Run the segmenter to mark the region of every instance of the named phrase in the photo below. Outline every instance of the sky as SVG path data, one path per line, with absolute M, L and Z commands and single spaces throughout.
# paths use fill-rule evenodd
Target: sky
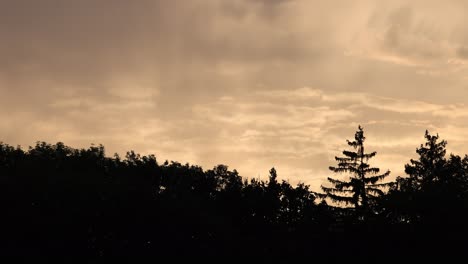
M 448 152 L 464 155 L 468 148 L 468 19 L 468 1 L 396 1 L 224 0 L 79 0 L 0 0 L 0 142 L 27 147 L 37 141 L 62 142 L 73 147 L 89 147 L 91 143 L 104 145 L 109 155 L 133 150 L 143 154 L 155 154 L 159 161 L 170 160 L 201 165 L 206 169 L 224 163 L 245 177 L 265 179 L 271 166 L 277 169 L 279 177 L 292 183 L 305 182 L 315 190 L 333 174 L 327 168 L 335 164 L 334 157 L 347 147 L 345 139 L 352 139 L 359 124 L 364 127 L 367 150 L 379 152 L 370 164 L 392 172 L 392 178 L 404 174 L 404 164 L 416 157 L 415 150 L 423 142 L 426 129 L 448 141 Z

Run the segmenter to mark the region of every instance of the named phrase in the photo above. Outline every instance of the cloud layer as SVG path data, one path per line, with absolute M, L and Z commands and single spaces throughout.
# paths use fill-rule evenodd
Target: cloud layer
M 468 22 L 464 12 L 468 7 L 463 1 L 352 1 L 328 1 L 324 2 L 243 0 L 229 1 L 204 0 L 182 1 L 108 1 L 8 0 L 0 2 L 0 58 L 0 140 L 13 144 L 31 145 L 37 140 L 60 141 L 79 147 L 98 142 L 106 145 L 110 154 L 131 149 L 144 153 L 155 153 L 159 158 L 191 162 L 210 167 L 218 163 L 227 163 L 249 177 L 265 177 L 270 167 L 276 166 L 282 178 L 309 183 L 315 188 L 330 174 L 326 169 L 345 146 L 345 139 L 351 138 L 358 124 L 362 124 L 366 130 L 369 146 L 379 152 L 374 165 L 393 170 L 393 177 L 402 173 L 404 163 L 414 156 L 414 150 L 422 141 L 425 128 L 449 140 L 449 150 L 462 154 L 468 145 L 464 136 L 468 131 L 467 82 L 468 42 Z

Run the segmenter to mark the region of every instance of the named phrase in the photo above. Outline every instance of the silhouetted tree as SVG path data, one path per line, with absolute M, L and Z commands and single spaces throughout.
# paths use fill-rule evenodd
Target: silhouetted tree
M 353 141 L 347 140 L 348 145 L 354 149 L 354 151 L 344 150 L 343 153 L 344 157 L 334 157 L 339 164 L 328 168 L 335 173 L 350 173 L 349 180 L 339 180 L 328 177 L 328 181 L 332 184 L 332 187 L 326 187 L 322 185 L 321 187 L 325 194 L 320 196 L 329 198 L 333 201 L 339 203 L 352 204 L 356 210 L 363 211 L 367 211 L 370 205 L 380 196 L 384 194 L 382 188 L 389 186 L 389 183 L 376 183 L 382 180 L 390 174 L 388 170 L 382 174 L 378 174 L 381 169 L 374 167 L 369 167 L 368 160 L 375 156 L 377 152 L 365 153 L 364 144 L 365 139 L 363 129 L 359 126 Z
M 439 135 L 431 136 L 426 129 L 425 136 L 426 142 L 419 147 L 416 152 L 419 156 L 418 160 L 411 159 L 409 164 L 405 164 L 405 171 L 409 177 L 399 180 L 400 188 L 405 189 L 410 189 L 414 191 L 430 188 L 439 182 L 444 181 L 447 176 L 446 171 L 446 164 L 447 162 L 445 158 L 447 141 L 443 140 L 438 143 Z
M 439 135 L 431 135 L 426 129 L 425 136 L 426 142 L 416 149 L 416 153 L 419 155 L 418 159 L 411 159 L 409 164 L 405 164 L 405 171 L 408 177 L 398 177 L 395 186 L 391 188 L 387 201 L 386 206 L 396 222 L 401 221 L 420 225 L 425 224 L 432 226 L 450 222 L 445 228 L 453 227 L 463 219 L 467 208 L 468 174 L 468 157 L 462 158 L 456 155 L 451 154 L 448 160 L 446 157 L 446 149 L 447 141 L 443 140 L 439 140 Z
M 380 169 L 369 167 L 368 160 L 376 155 L 364 152 L 364 134 L 360 126 L 354 140 L 347 143 L 354 149 L 343 152 L 344 157 L 337 157 L 338 166 L 329 168 L 335 172 L 349 173 L 351 177 L 345 180 L 329 179 L 333 187 L 324 187 L 322 197 L 328 197 L 337 202 L 352 204 L 359 212 L 357 221 L 353 210 L 328 205 L 325 201 L 316 206 L 314 193 L 303 182 L 293 187 L 287 180 L 280 181 L 276 170 L 272 168 L 266 181 L 257 179 L 245 180 L 235 171 L 222 164 L 206 171 L 199 166 L 172 161 L 159 164 L 153 155 L 146 156 L 130 151 L 122 159 L 117 155 L 108 158 L 102 145 L 81 149 L 74 149 L 62 143 L 52 144 L 40 142 L 26 150 L 0 143 L 0 206 L 2 214 L 0 229 L 0 254 L 30 255 L 75 254 L 96 256 L 121 255 L 153 256 L 159 259 L 163 255 L 260 255 L 264 256 L 289 255 L 313 255 L 317 252 L 333 255 L 338 251 L 347 256 L 373 253 L 380 248 L 391 248 L 397 254 L 411 253 L 415 245 L 422 245 L 431 252 L 437 252 L 442 248 L 462 250 L 466 247 L 468 199 L 468 156 L 462 158 L 453 154 L 445 158 L 445 141 L 439 142 L 437 136 L 425 135 L 427 142 L 418 149 L 419 159 L 413 160 L 406 166 L 407 178 L 398 178 L 397 183 L 384 195 L 383 188 L 389 184 L 377 183 L 390 173 L 378 174 Z M 369 208 L 373 214 L 365 214 Z

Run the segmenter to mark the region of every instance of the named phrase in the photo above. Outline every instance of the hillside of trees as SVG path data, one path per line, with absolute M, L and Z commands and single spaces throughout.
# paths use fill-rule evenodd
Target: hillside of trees
M 199 166 L 174 162 L 159 162 L 154 155 L 142 156 L 130 150 L 124 158 L 107 156 L 103 146 L 92 146 L 86 149 L 75 149 L 61 143 L 51 144 L 40 142 L 26 150 L 0 142 L 0 255 L 82 255 L 91 257 L 110 256 L 163 256 L 218 255 L 299 256 L 306 255 L 331 259 L 346 256 L 350 257 L 421 256 L 452 254 L 456 255 L 465 254 L 468 243 L 468 158 L 446 153 L 446 141 L 425 131 L 425 141 L 419 146 L 415 145 L 418 158 L 405 164 L 405 173 L 392 182 L 386 181 L 389 171 L 382 172 L 371 162 L 376 152 L 366 152 L 364 132 L 359 126 L 352 141 L 347 141 L 349 148 L 336 157 L 336 164 L 323 164 L 324 168 L 330 166 L 330 175 L 323 175 L 330 182 L 320 190 L 312 190 L 305 184 L 292 185 L 286 181 L 280 181 L 274 168 L 269 170 L 269 180 L 243 179 L 238 172 L 222 164 L 206 171 Z

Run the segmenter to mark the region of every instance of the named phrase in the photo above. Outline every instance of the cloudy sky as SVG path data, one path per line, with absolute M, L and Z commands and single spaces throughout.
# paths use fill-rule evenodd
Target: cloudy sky
M 160 161 L 169 160 L 199 164 L 207 169 L 217 164 L 226 164 L 248 177 L 265 177 L 272 166 L 276 167 L 280 176 L 293 182 L 307 182 L 314 189 L 332 175 L 327 169 L 346 146 L 345 139 L 351 139 L 359 123 L 363 126 L 367 137 L 368 149 L 379 151 L 372 165 L 391 170 L 393 176 L 401 175 L 404 163 L 413 157 L 426 129 L 449 141 L 448 150 L 460 155 L 468 152 L 468 30 L 468 1 L 416 1 L 204 0 L 140 0 L 136 1 L 120 0 L 0 0 L 0 140 L 9 144 L 28 146 L 39 140 L 54 143 L 60 140 L 73 147 L 86 147 L 93 143 L 105 145 L 109 155 L 132 149 L 143 154 L 154 153 Z

